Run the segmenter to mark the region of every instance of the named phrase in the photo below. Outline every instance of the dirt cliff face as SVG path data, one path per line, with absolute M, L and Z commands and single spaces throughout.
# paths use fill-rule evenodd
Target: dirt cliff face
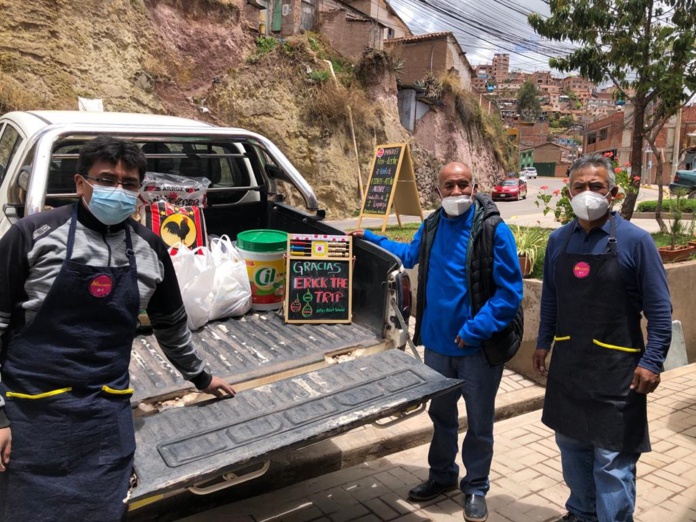
M 430 112 L 418 124 L 413 136 L 400 125 L 397 106 L 396 75 L 388 68 L 370 69 L 363 83 L 335 87 L 339 92 L 331 94 L 326 78 L 318 82 L 315 75 L 328 67 L 302 36 L 283 44 L 285 55 L 251 61 L 257 48 L 244 0 L 36 0 L 32 2 L 5 0 L 0 6 L 0 107 L 3 111 L 21 109 L 76 109 L 78 96 L 103 99 L 105 110 L 166 113 L 208 121 L 216 124 L 247 128 L 272 138 L 308 180 L 331 219 L 355 214 L 360 208 L 358 172 L 366 184 L 374 147 L 377 143 L 411 143 L 423 206 L 431 206 L 434 201 L 432 186 L 440 166 L 451 159 L 471 164 L 480 182 L 501 170 L 488 143 L 478 134 L 464 127 L 450 108 Z M 318 97 L 328 95 L 335 103 L 329 116 L 315 105 Z M 351 104 L 354 125 L 352 131 L 347 106 Z M 299 199 L 290 193 L 290 202 L 299 203 Z
M 154 92 L 144 89 L 137 82 L 138 74 L 148 56 L 147 49 L 153 37 L 153 30 L 143 3 L 120 0 L 96 2 L 85 0 L 37 0 L 32 2 L 3 1 L 0 19 L 1 84 L 4 108 L 28 108 L 77 109 L 77 97 L 102 98 L 108 110 L 149 112 L 161 110 L 161 105 Z

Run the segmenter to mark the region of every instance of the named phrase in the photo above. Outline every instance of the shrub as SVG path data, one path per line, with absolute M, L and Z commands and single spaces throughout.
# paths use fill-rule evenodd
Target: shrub
M 639 202 L 636 210 L 639 212 L 655 212 L 657 207 L 657 200 L 651 200 L 649 201 L 645 201 Z M 688 213 L 693 214 L 696 210 L 696 200 L 690 199 L 681 200 L 681 211 L 684 213 Z M 672 206 L 674 200 L 665 198 L 662 203 L 662 210 L 666 212 L 671 212 Z
M 323 83 L 327 81 L 330 77 L 330 72 L 327 70 L 319 70 L 315 71 L 311 71 L 308 75 L 309 79 L 317 83 Z

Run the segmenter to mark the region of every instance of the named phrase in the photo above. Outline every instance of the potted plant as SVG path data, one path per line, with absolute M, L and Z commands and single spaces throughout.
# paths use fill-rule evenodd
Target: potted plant
M 657 247 L 663 262 L 675 262 L 687 260 L 696 249 L 695 245 L 689 244 L 690 240 L 693 236 L 694 224 L 693 215 L 688 225 L 684 223 L 682 199 L 684 195 L 682 191 L 677 191 L 674 198 L 671 198 L 670 204 L 670 208 L 672 216 L 668 223 L 669 246 Z
M 511 225 L 511 229 L 516 243 L 518 257 L 523 277 L 527 277 L 532 273 L 537 262 L 541 257 L 541 255 L 546 246 L 547 240 L 546 234 L 540 227 L 521 227 L 517 225 Z

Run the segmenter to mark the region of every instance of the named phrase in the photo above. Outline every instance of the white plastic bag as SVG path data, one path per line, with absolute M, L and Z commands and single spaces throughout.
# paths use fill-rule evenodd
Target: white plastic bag
M 207 323 L 211 309 L 215 284 L 215 265 L 210 251 L 205 247 L 198 247 L 192 250 L 188 249 L 185 245 L 178 243 L 170 248 L 169 250 L 177 277 L 188 320 L 187 322 L 189 329 L 196 330 Z
M 251 290 L 246 265 L 238 250 L 234 247 L 228 236 L 224 235 L 219 238 L 212 238 L 209 245 L 212 261 L 215 267 L 214 290 L 211 297 L 211 306 L 208 320 L 244 315 L 251 308 L 252 302 Z

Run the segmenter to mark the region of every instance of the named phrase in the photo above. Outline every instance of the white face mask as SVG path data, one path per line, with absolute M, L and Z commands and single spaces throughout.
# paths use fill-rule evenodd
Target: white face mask
M 448 216 L 456 217 L 463 214 L 471 207 L 473 200 L 470 195 L 459 195 L 455 196 L 449 196 L 442 199 L 442 207 Z
M 603 217 L 609 211 L 609 202 L 606 196 L 587 190 L 573 197 L 571 204 L 573 211 L 578 218 L 587 221 L 594 221 Z

